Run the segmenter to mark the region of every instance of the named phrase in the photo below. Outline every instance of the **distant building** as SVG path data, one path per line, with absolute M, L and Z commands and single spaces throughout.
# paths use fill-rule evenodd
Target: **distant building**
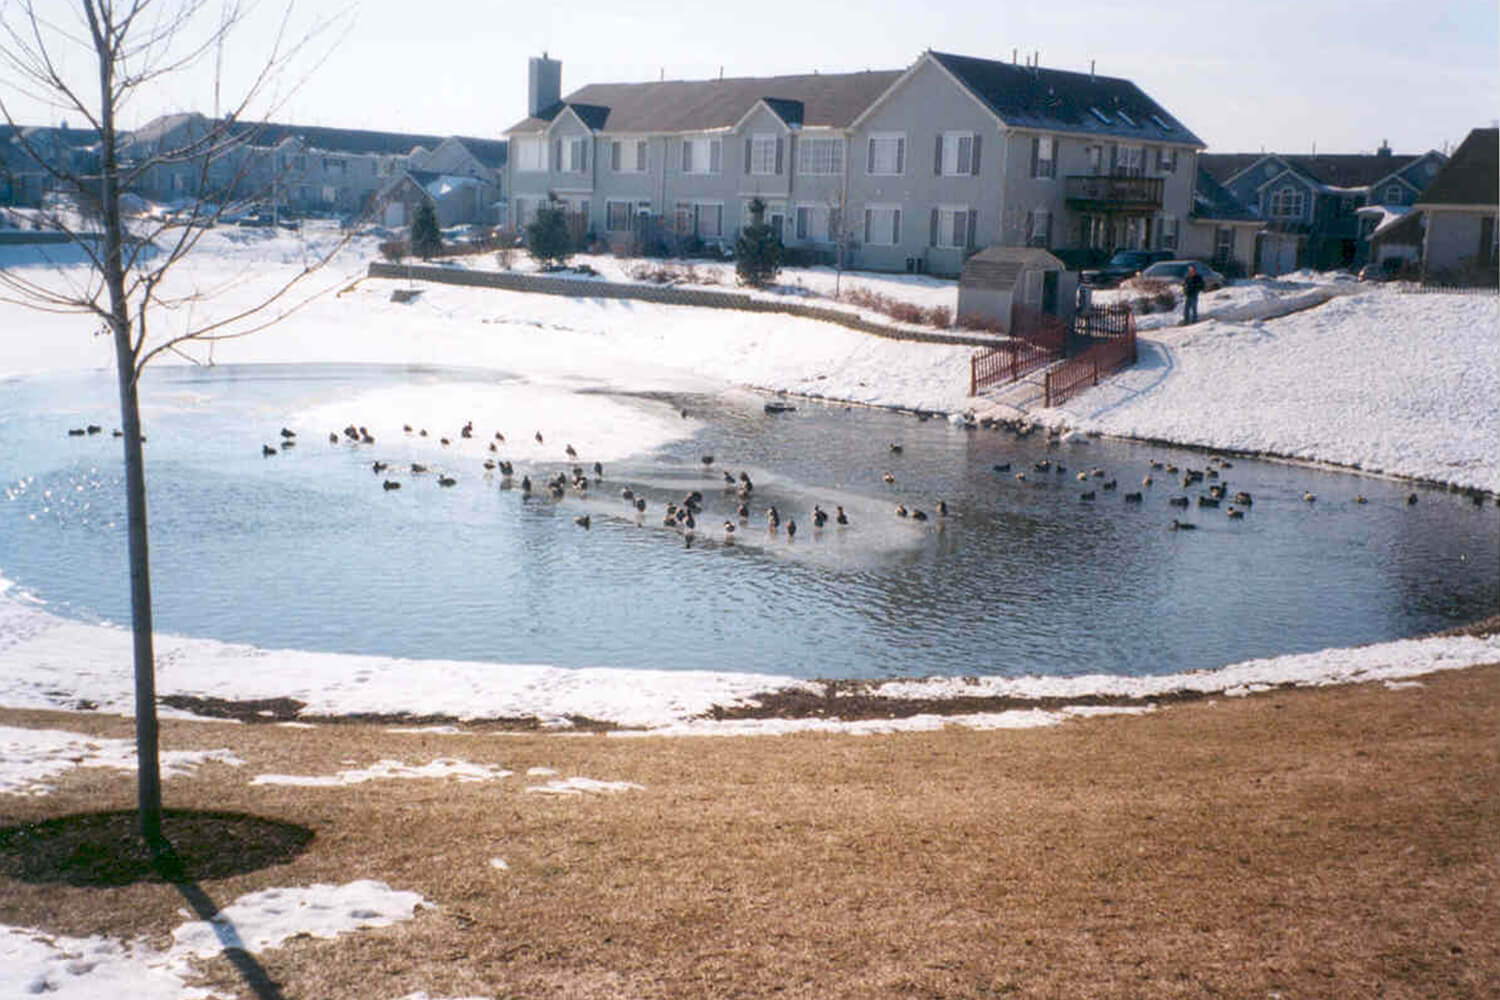
M 1199 160 L 1206 171 L 1235 198 L 1263 221 L 1254 261 L 1254 271 L 1275 275 L 1305 267 L 1323 270 L 1361 265 L 1369 256 L 1368 240 L 1380 219 L 1359 213 L 1362 207 L 1380 205 L 1399 213 L 1410 209 L 1447 159 L 1435 150 L 1419 155 L 1396 155 L 1384 143 L 1375 154 L 1294 155 L 1286 154 L 1204 154 Z
M 1422 247 L 1422 270 L 1424 283 L 1497 285 L 1497 262 L 1500 258 L 1500 226 L 1496 226 L 1500 207 L 1500 128 L 1473 129 L 1415 204 L 1427 221 Z

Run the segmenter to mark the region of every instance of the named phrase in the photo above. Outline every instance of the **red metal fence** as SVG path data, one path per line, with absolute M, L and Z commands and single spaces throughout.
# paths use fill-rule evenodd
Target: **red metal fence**
M 971 357 L 971 396 L 991 385 L 1013 382 L 1028 373 L 1051 363 L 1060 356 L 1057 351 L 1022 340 L 1016 340 L 1004 346 L 984 350 Z
M 1059 405 L 1086 388 L 1097 385 L 1100 378 L 1135 362 L 1137 358 L 1136 334 L 1133 316 L 1127 308 L 1123 312 L 1123 323 L 1117 317 L 1099 316 L 1116 310 L 1091 310 L 1090 319 L 1099 318 L 1093 327 L 1094 342 L 1088 349 L 1047 372 L 1044 378 L 1044 406 L 1051 407 Z M 1120 334 L 1104 333 L 1109 323 L 1118 323 L 1117 328 L 1124 327 Z

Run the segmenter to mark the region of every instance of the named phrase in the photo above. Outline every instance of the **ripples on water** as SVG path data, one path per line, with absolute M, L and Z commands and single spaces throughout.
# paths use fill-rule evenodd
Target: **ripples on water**
M 1159 470 L 1142 506 L 1123 504 L 1154 458 L 1203 469 L 1207 455 L 1122 442 L 1059 446 L 877 411 L 813 405 L 770 417 L 755 396 L 649 398 L 565 393 L 489 373 L 360 367 L 157 369 L 145 386 L 155 615 L 160 630 L 274 647 L 501 662 L 765 671 L 824 677 L 991 673 L 1158 673 L 1420 633 L 1492 614 L 1500 603 L 1500 513 L 1444 491 L 1420 490 L 1421 503 L 1406 506 L 1407 485 L 1240 459 L 1223 475 L 1229 491 L 1250 490 L 1256 502 L 1244 522 L 1230 522 L 1222 509 L 1168 509 L 1167 495 L 1199 495 Z M 0 571 L 65 615 L 128 621 L 119 443 L 112 440 L 113 377 L 102 375 L 5 381 L 0 395 Z M 562 468 L 565 435 L 607 450 L 606 483 L 587 499 L 526 499 L 481 469 L 491 425 L 507 422 L 505 456 L 538 483 Z M 399 431 L 412 414 L 360 412 L 347 418 L 376 432 L 375 446 L 329 445 L 340 399 L 406 400 L 434 422 L 427 440 Z M 747 469 L 756 483 L 751 520 L 726 544 L 721 527 L 737 501 L 723 490 L 718 468 Z M 707 499 L 693 542 L 660 525 L 663 505 L 698 488 Z M 298 447 L 268 459 L 259 450 L 283 425 L 311 413 L 333 426 L 300 426 Z M 1085 505 L 1074 473 L 1099 465 L 1121 485 Z M 954 516 L 920 525 L 892 516 L 897 501 L 932 512 L 941 496 Z M 812 504 L 848 509 L 852 526 L 813 531 Z M 794 543 L 765 529 L 764 508 L 773 503 L 801 529 Z M 452 490 L 405 470 L 415 460 L 458 477 Z M 617 496 L 628 484 L 650 502 L 639 518 Z M 1065 476 L 1031 470 L 1045 456 L 1069 466 Z M 534 446 L 533 423 L 568 425 Z M 68 426 L 105 425 L 100 436 L 67 438 Z M 458 437 L 461 412 L 475 419 L 475 440 Z M 1195 532 L 1168 532 L 1173 515 L 1201 525 Z M 656 445 L 625 458 L 633 437 Z M 370 471 L 375 458 L 393 463 L 384 477 Z M 403 482 L 399 492 L 379 488 L 386 476 Z M 572 524 L 588 511 L 592 531 Z

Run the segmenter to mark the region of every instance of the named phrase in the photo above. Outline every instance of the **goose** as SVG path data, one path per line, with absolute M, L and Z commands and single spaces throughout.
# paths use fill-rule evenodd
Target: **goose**
M 280 431 L 280 436 L 284 439 L 291 439 L 296 437 L 296 432 L 284 427 Z M 93 428 L 90 432 L 93 433 L 97 433 L 97 428 Z
M 891 472 L 887 471 L 882 476 L 883 481 L 888 484 L 892 484 L 895 482 L 895 478 Z
M 388 480 L 384 480 L 382 486 L 385 491 L 397 490 L 401 489 L 401 483 L 396 481 Z
M 578 454 L 575 448 L 570 444 L 565 444 L 565 454 L 571 459 L 576 459 Z
M 945 518 L 950 512 L 945 500 L 939 499 L 936 506 L 938 516 L 941 518 Z
M 637 497 L 634 505 L 637 512 L 644 513 L 647 508 L 647 501 L 642 497 Z
M 467 439 L 472 438 L 473 432 L 473 421 L 469 419 L 461 429 L 460 433 L 462 438 Z
M 1096 500 L 1096 492 L 1091 490 L 1092 491 L 1087 491 L 1080 494 L 1080 502 L 1088 502 Z
M 993 471 L 997 473 L 1009 472 L 1011 468 L 1011 463 L 1006 463 L 996 464 L 992 466 Z
M 1176 497 L 1171 497 L 1168 502 L 1170 506 L 1185 508 L 1189 506 L 1189 499 L 1184 496 L 1180 496 Z
M 529 476 L 523 476 L 520 486 L 523 495 L 529 495 L 532 490 L 532 483 Z
M 378 475 L 383 472 L 389 467 L 388 463 L 377 461 L 372 463 L 373 473 Z
M 1143 502 L 1143 494 L 1140 492 L 1128 492 L 1122 495 L 1125 503 L 1139 503 Z
M 437 480 L 438 485 L 441 487 L 451 487 L 457 484 L 456 478 L 440 474 Z
M 769 507 L 766 514 L 768 525 L 772 531 L 776 531 L 779 527 L 780 521 L 779 513 L 774 505 Z
M 797 530 L 795 519 L 789 517 L 786 528 L 788 540 L 790 540 L 795 537 Z
M 1244 515 L 1244 511 L 1230 507 L 1227 511 L 1227 515 L 1229 519 L 1243 519 Z
M 1418 496 L 1414 491 L 1406 496 L 1406 504 L 1409 506 L 1414 505 L 1418 503 Z
M 1196 530 L 1197 526 L 1194 524 L 1180 521 L 1174 518 L 1170 526 L 1170 530 Z
M 898 504 L 895 509 L 896 516 L 904 518 L 908 516 L 908 509 L 902 504 Z
M 278 453 L 277 449 L 268 444 L 263 444 L 262 449 L 262 456 L 267 457 L 272 456 Z
M 847 526 L 849 522 L 846 514 L 842 506 L 836 506 L 836 510 L 835 519 L 837 524 Z
M 425 465 L 418 463 L 411 463 L 410 470 L 413 474 L 422 474 L 427 472 L 428 470 Z
M 591 516 L 586 514 L 574 517 L 574 524 L 583 528 L 588 531 L 591 526 Z

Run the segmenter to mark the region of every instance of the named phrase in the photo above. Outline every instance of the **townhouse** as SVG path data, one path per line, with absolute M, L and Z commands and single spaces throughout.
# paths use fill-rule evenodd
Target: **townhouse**
M 1426 221 L 1421 247 L 1423 283 L 1446 284 L 1473 284 L 1494 287 L 1500 282 L 1500 128 L 1475 128 L 1468 134 L 1416 203 L 1415 209 Z
M 846 265 L 872 269 L 957 274 L 967 253 L 989 244 L 1100 252 L 1127 247 L 1180 249 L 1192 214 L 1201 140 L 1127 79 L 928 51 L 904 70 L 628 84 L 591 84 L 562 97 L 560 62 L 544 56 L 529 61 L 528 116 L 504 132 L 512 147 L 507 167 L 511 219 L 521 227 L 549 200 L 565 207 L 579 229 L 605 242 L 669 239 L 712 246 L 731 244 L 755 197 L 767 203 L 767 218 L 788 247 L 828 261 L 842 250 Z

